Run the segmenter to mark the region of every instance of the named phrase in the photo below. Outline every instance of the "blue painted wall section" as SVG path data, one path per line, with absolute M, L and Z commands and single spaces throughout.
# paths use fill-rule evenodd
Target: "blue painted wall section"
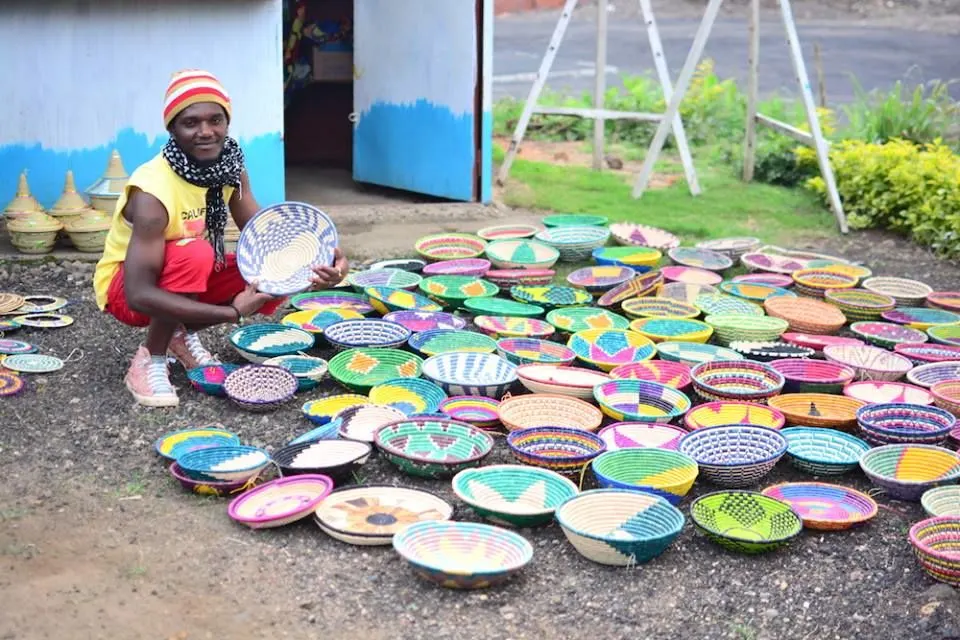
M 100 178 L 106 168 L 109 156 L 113 149 L 118 150 L 129 173 L 158 153 L 166 141 L 166 136 L 150 140 L 146 135 L 127 129 L 118 133 L 114 139 L 100 147 L 74 150 L 50 150 L 37 145 L 0 145 L 0 211 L 13 198 L 20 173 L 26 169 L 31 192 L 46 209 L 53 206 L 62 193 L 66 171 L 73 170 L 77 189 L 82 192 Z M 259 203 L 265 205 L 283 201 L 285 196 L 284 148 L 281 134 L 277 133 L 239 141 L 244 151 L 252 188 Z
M 361 115 L 355 129 L 354 178 L 359 181 L 390 185 L 397 188 L 457 200 L 469 201 L 473 199 L 473 170 L 475 157 L 474 118 L 472 114 L 455 115 L 450 109 L 421 99 L 411 104 L 374 103 L 369 110 Z
M 492 189 L 493 167 L 493 126 L 494 122 L 492 112 L 488 111 L 484 111 L 482 115 L 481 138 L 481 202 L 486 203 L 491 203 L 493 198 Z

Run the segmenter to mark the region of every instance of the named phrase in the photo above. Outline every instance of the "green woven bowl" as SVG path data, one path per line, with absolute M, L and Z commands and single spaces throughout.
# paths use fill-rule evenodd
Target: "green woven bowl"
M 750 316 L 765 316 L 764 309 L 759 305 L 742 298 L 720 293 L 714 294 L 701 294 L 693 302 L 694 306 L 701 310 L 705 315 L 734 314 Z
M 545 311 L 543 307 L 516 301 L 490 297 L 484 298 L 469 299 L 464 302 L 464 308 L 477 315 L 501 315 L 521 317 L 535 317 L 543 315 Z
M 493 338 L 473 331 L 449 329 L 434 329 L 414 334 L 408 341 L 409 346 L 423 355 L 428 357 L 442 353 L 455 352 L 469 352 L 492 353 L 497 350 L 497 343 Z
M 421 419 L 412 418 L 386 425 L 376 432 L 374 442 L 386 458 L 404 472 L 418 477 L 435 478 L 449 477 L 467 468 L 477 466 L 492 450 L 494 442 L 493 437 L 480 429 L 467 424 L 451 420 L 427 418 Z
M 581 226 L 606 226 L 609 222 L 608 218 L 600 215 L 578 214 L 555 214 L 543 217 L 541 221 L 546 227 Z
M 329 375 L 349 390 L 367 394 L 373 386 L 395 378 L 416 378 L 420 376 L 423 362 L 421 358 L 406 351 L 384 348 L 354 348 L 339 353 L 329 361 Z
M 592 296 L 586 291 L 571 287 L 555 285 L 537 286 L 518 285 L 510 288 L 510 294 L 515 300 L 520 302 L 539 305 L 551 309 L 561 307 L 587 305 L 592 302 Z
M 725 313 L 705 316 L 704 322 L 713 327 L 715 341 L 719 344 L 726 346 L 733 342 L 743 341 L 748 342 L 770 342 L 778 340 L 782 334 L 788 330 L 790 324 L 783 319 L 766 316 L 747 316 L 735 313 Z
M 426 278 L 420 282 L 419 287 L 420 291 L 430 298 L 446 306 L 456 308 L 461 306 L 465 300 L 475 298 L 485 298 L 497 295 L 501 291 L 498 286 L 490 282 L 474 276 L 440 275 Z
M 486 248 L 486 256 L 496 269 L 516 269 L 520 268 L 529 269 L 549 269 L 556 263 L 560 256 L 559 251 L 555 248 L 543 243 L 533 240 L 501 240 L 490 243 Z
M 786 544 L 799 535 L 804 527 L 802 521 L 788 503 L 754 492 L 730 490 L 707 494 L 696 499 L 691 506 L 691 516 L 697 528 L 713 541 L 728 549 L 746 554 L 757 554 L 773 550 Z
M 622 316 L 607 310 L 589 307 L 577 307 L 556 309 L 549 312 L 545 319 L 559 331 L 573 333 L 589 329 L 628 329 L 630 320 Z
M 461 471 L 453 479 L 453 489 L 457 496 L 480 516 L 501 525 L 525 528 L 547 524 L 552 520 L 555 509 L 567 499 L 580 493 L 575 483 L 555 472 L 545 469 L 523 465 L 491 465 L 485 467 Z

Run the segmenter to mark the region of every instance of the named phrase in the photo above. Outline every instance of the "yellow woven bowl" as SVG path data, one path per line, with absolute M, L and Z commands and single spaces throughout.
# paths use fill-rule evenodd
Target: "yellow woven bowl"
M 685 318 L 645 318 L 632 321 L 630 325 L 630 329 L 648 338 L 655 343 L 667 341 L 697 343 L 706 343 L 713 334 L 714 329 L 704 322 Z
M 768 405 L 784 414 L 787 424 L 792 425 L 833 428 L 848 431 L 857 429 L 858 424 L 856 416 L 859 408 L 868 404 L 863 401 L 845 396 L 816 393 L 792 393 L 777 396 L 768 400 Z

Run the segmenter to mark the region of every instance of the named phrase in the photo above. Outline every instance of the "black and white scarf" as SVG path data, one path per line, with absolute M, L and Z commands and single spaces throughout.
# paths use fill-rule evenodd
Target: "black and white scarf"
M 206 188 L 206 228 L 215 252 L 215 268 L 219 271 L 225 264 L 224 232 L 227 221 L 228 212 L 222 189 L 227 186 L 240 188 L 241 175 L 244 169 L 244 154 L 236 140 L 229 137 L 225 138 L 223 150 L 219 158 L 214 162 L 201 164 L 189 157 L 171 136 L 162 151 L 163 156 L 177 175 L 189 183 L 196 186 Z

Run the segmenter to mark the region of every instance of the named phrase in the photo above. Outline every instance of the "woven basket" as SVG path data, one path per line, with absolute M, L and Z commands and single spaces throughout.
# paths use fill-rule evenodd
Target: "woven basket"
M 347 281 L 355 291 L 362 294 L 367 287 L 378 286 L 411 290 L 417 287 L 423 279 L 420 275 L 404 270 L 392 268 L 355 272 L 347 276 Z
M 757 426 L 778 430 L 784 426 L 785 418 L 782 412 L 771 407 L 754 403 L 730 401 L 718 401 L 700 405 L 690 410 L 684 417 L 684 425 L 689 431 L 715 426 L 738 424 Z
M 744 356 L 730 349 L 713 345 L 705 344 L 668 341 L 655 344 L 657 352 L 661 359 L 674 362 L 679 362 L 692 367 L 705 362 L 722 361 L 737 361 L 744 360 Z
M 310 349 L 314 347 L 315 339 L 314 335 L 306 331 L 292 327 L 279 324 L 258 324 L 239 327 L 231 333 L 229 339 L 232 345 L 238 353 L 251 362 L 259 364 L 272 357 L 297 354 Z
M 672 300 L 692 305 L 694 305 L 698 297 L 702 295 L 707 295 L 711 296 L 721 294 L 720 290 L 715 287 L 708 285 L 681 283 L 679 282 L 672 282 L 662 286 L 657 296 L 658 298 Z
M 560 252 L 555 248 L 543 243 L 531 240 L 503 240 L 490 243 L 486 248 L 486 256 L 496 269 L 549 269 L 560 259 Z
M 754 485 L 769 473 L 786 451 L 787 445 L 786 438 L 776 430 L 752 425 L 725 425 L 699 429 L 684 436 L 679 443 L 678 450 L 696 461 L 704 478 L 718 486 L 738 488 Z
M 495 340 L 482 334 L 466 330 L 444 329 L 433 329 L 415 334 L 409 339 L 409 347 L 426 357 L 449 352 L 463 352 L 492 353 L 497 350 L 497 344 Z
M 564 226 L 548 228 L 535 234 L 536 240 L 554 248 L 560 253 L 559 260 L 565 262 L 573 262 L 584 261 L 591 257 L 593 250 L 605 245 L 610 236 L 611 232 L 609 228 L 594 226 Z
M 809 348 L 814 350 L 816 356 L 822 357 L 822 350 L 827 346 L 841 345 L 848 346 L 864 346 L 864 342 L 860 339 L 823 335 L 818 335 L 795 332 L 788 332 L 783 334 L 782 339 L 786 342 L 799 346 Z
M 629 320 L 608 310 L 589 307 L 578 307 L 574 308 L 558 309 L 549 312 L 545 319 L 559 331 L 572 334 L 586 329 L 627 329 L 629 325 Z
M 784 297 L 795 298 L 797 294 L 788 289 L 763 283 L 741 282 L 730 281 L 732 282 L 722 282 L 719 286 L 720 290 L 726 294 L 745 299 L 749 301 L 761 303 L 770 298 L 775 297 Z
M 820 393 L 791 393 L 772 398 L 768 405 L 782 412 L 788 425 L 815 426 L 851 431 L 857 428 L 856 411 L 867 403 L 860 400 L 843 396 Z
M 912 363 L 905 357 L 870 346 L 854 346 L 839 345 L 824 347 L 824 355 L 827 360 L 846 365 L 857 371 L 856 380 L 863 380 L 897 381 L 913 368 Z
M 508 432 L 535 427 L 561 427 L 593 432 L 600 427 L 602 420 L 602 412 L 589 403 L 574 397 L 556 394 L 532 394 L 509 397 L 502 401 L 499 408 L 499 418 Z
M 916 557 L 924 571 L 933 579 L 955 587 L 960 586 L 960 560 L 957 555 L 957 550 L 960 546 L 960 517 L 953 514 L 925 519 L 912 526 L 909 532 L 909 538 Z
M 693 319 L 700 315 L 700 310 L 692 305 L 681 301 L 658 297 L 647 297 L 643 298 L 634 298 L 623 302 L 621 306 L 624 313 L 630 317 L 639 319 L 652 318 Z
M 731 342 L 742 341 L 753 342 L 776 341 L 790 327 L 785 320 L 763 316 L 745 316 L 737 314 L 714 314 L 706 316 L 704 321 L 713 328 L 714 337 L 717 343 L 728 347 Z
M 667 250 L 680 246 L 680 240 L 677 236 L 662 229 L 633 223 L 621 222 L 610 226 L 611 233 L 618 244 L 628 246 L 638 246 L 649 247 L 660 250 Z
M 585 305 L 591 303 L 591 295 L 584 291 L 570 287 L 551 285 L 535 287 L 523 285 L 518 285 L 510 288 L 510 294 L 513 299 L 522 303 L 535 304 L 551 309 L 560 307 Z
M 815 360 L 782 359 L 769 362 L 771 367 L 781 373 L 785 377 L 784 393 L 818 393 L 833 394 L 840 393 L 846 384 L 854 379 L 856 372 L 853 368 L 839 363 Z
M 338 436 L 343 439 L 370 443 L 374 441 L 377 431 L 386 425 L 401 421 L 407 417 L 398 409 L 389 407 L 370 404 L 349 408 L 338 414 L 337 419 L 340 423 L 338 431 Z
M 630 325 L 631 330 L 644 336 L 655 343 L 667 341 L 678 342 L 706 343 L 714 333 L 713 327 L 706 323 L 697 320 L 676 318 L 645 318 L 634 320 Z
M 702 363 L 694 367 L 691 372 L 694 390 L 704 401 L 735 400 L 763 403 L 780 393 L 785 383 L 783 375 L 767 365 L 757 362 L 745 361 L 719 361 Z
M 688 456 L 675 451 L 653 448 L 627 448 L 603 453 L 591 462 L 591 467 L 599 487 L 633 490 L 651 494 L 665 499 L 673 505 L 679 504 L 693 486 L 698 474 L 698 467 L 696 462 Z
M 595 296 L 599 296 L 604 292 L 635 277 L 635 272 L 631 267 L 611 266 L 589 266 L 571 272 L 567 277 L 567 282 L 572 286 L 583 289 Z
M 900 403 L 884 403 L 861 407 L 857 412 L 857 419 L 860 426 L 862 438 L 874 445 L 897 444 L 918 444 L 941 445 L 945 443 L 949 433 L 956 425 L 956 418 L 950 413 L 940 408 Z
M 171 462 L 188 452 L 196 450 L 218 446 L 241 445 L 240 439 L 237 434 L 225 429 L 219 424 L 211 424 L 201 427 L 192 427 L 175 431 L 165 434 L 156 440 L 154 444 L 154 449 L 159 456 Z
M 487 243 L 479 237 L 470 234 L 456 233 L 442 233 L 425 236 L 416 241 L 414 247 L 418 254 L 430 262 L 453 259 L 477 258 L 484 253 Z
M 598 215 L 584 214 L 555 214 L 542 217 L 541 222 L 547 227 L 566 227 L 571 226 L 575 227 L 594 226 L 602 227 L 607 225 L 609 221 L 607 217 Z
M 507 444 L 515 459 L 520 463 L 548 469 L 564 475 L 579 474 L 590 461 L 605 451 L 605 444 L 599 436 L 591 432 L 576 428 L 549 426 L 537 426 L 511 431 L 507 436 Z
M 480 396 L 500 399 L 517 380 L 517 369 L 515 365 L 495 354 L 467 353 L 446 353 L 431 357 L 423 363 L 423 375 L 438 385 L 450 396 Z
M 870 481 L 893 498 L 906 501 L 919 501 L 925 491 L 938 486 L 956 483 L 960 477 L 960 456 L 955 452 L 939 447 L 927 445 L 914 445 L 896 444 L 877 447 L 865 453 L 858 462 Z
M 753 555 L 768 552 L 784 546 L 802 533 L 803 523 L 799 515 L 785 502 L 758 493 L 743 491 L 723 491 L 700 496 L 691 505 L 691 516 L 697 528 L 715 543 L 732 551 Z
M 334 485 L 333 479 L 323 475 L 304 474 L 289 478 L 278 478 L 243 493 L 232 500 L 228 507 L 228 516 L 234 521 L 254 529 L 274 528 L 293 523 L 311 514 L 314 510 L 331 491 Z
M 921 498 L 921 504 L 924 510 L 929 516 L 936 517 L 949 516 L 960 517 L 960 486 L 954 485 L 948 485 L 934 488 L 926 491 Z
M 333 357 L 329 362 L 329 369 L 331 377 L 351 391 L 366 393 L 374 386 L 394 378 L 415 378 L 420 376 L 423 362 L 419 357 L 401 350 L 380 348 L 376 349 L 357 348 L 344 351 Z
M 496 342 L 496 348 L 499 355 L 509 361 L 517 365 L 537 363 L 548 364 L 571 364 L 576 357 L 574 351 L 567 347 L 550 341 L 531 338 L 505 338 Z
M 846 316 L 836 307 L 826 302 L 809 298 L 797 298 L 775 297 L 767 300 L 763 303 L 763 307 L 770 316 L 786 320 L 791 331 L 819 335 L 829 335 L 838 332 L 846 322 Z
M 370 390 L 369 399 L 373 404 L 390 407 L 398 410 L 407 415 L 430 413 L 438 411 L 447 397 L 446 393 L 437 385 L 427 380 L 416 378 L 399 378 L 376 385 Z
M 934 402 L 937 407 L 948 411 L 957 417 L 960 417 L 960 380 L 946 380 L 934 384 L 929 388 L 934 398 Z
M 869 404 L 898 403 L 927 406 L 934 404 L 934 397 L 927 389 L 908 384 L 893 382 L 860 381 L 848 384 L 843 390 L 843 395 L 863 401 Z
M 954 325 L 935 325 L 926 330 L 929 337 L 936 343 L 955 346 L 960 346 L 960 324 Z
M 283 367 L 264 365 L 248 365 L 235 370 L 227 376 L 223 384 L 225 395 L 238 406 L 249 411 L 262 412 L 275 410 L 291 399 L 298 390 L 298 381 L 295 375 Z
M 524 224 L 508 224 L 506 225 L 498 225 L 484 228 L 479 230 L 476 235 L 481 238 L 489 242 L 502 240 L 521 239 L 532 238 L 541 228 L 537 226 Z
M 938 345 L 911 343 L 903 343 L 895 346 L 893 351 L 911 360 L 914 364 L 919 365 L 935 362 L 956 361 L 960 361 L 960 346 Z
M 603 294 L 596 302 L 597 306 L 604 307 L 613 306 L 631 298 L 655 295 L 663 283 L 663 276 L 658 272 L 650 272 L 639 275 L 635 278 L 613 288 Z
M 461 276 L 465 277 L 470 276 L 481 278 L 489 271 L 492 265 L 489 260 L 477 258 L 471 259 L 458 259 L 435 262 L 425 266 L 422 272 L 424 276 L 440 276 L 444 275 Z
M 532 304 L 498 298 L 480 298 L 465 300 L 464 307 L 467 311 L 477 315 L 503 315 L 517 317 L 535 317 L 543 315 L 546 311 L 544 307 Z
M 664 278 L 665 283 L 679 283 L 714 286 L 722 283 L 722 275 L 708 270 L 683 266 L 665 266 L 659 270 Z
M 770 273 L 790 275 L 796 271 L 807 268 L 810 261 L 788 256 L 765 253 L 761 251 L 755 251 L 743 254 L 740 258 L 740 263 L 750 271 L 766 272 Z
M 480 516 L 500 525 L 525 528 L 547 524 L 552 520 L 557 507 L 565 501 L 579 493 L 576 485 L 570 480 L 554 472 L 534 467 L 518 465 L 489 465 L 482 468 L 463 470 L 453 478 L 452 485 L 456 496 L 469 506 Z
M 794 289 L 798 294 L 822 299 L 827 291 L 842 289 L 854 289 L 859 283 L 859 277 L 824 268 L 809 268 L 796 271 L 792 274 L 795 284 Z
M 720 293 L 701 293 L 693 302 L 694 306 L 707 315 L 715 315 L 764 316 L 764 310 L 757 304 L 738 297 Z
M 653 342 L 648 338 L 634 331 L 614 329 L 592 329 L 574 333 L 566 344 L 577 358 L 589 365 L 604 371 L 609 371 L 620 365 L 652 359 L 656 352 Z
M 960 361 L 941 362 L 931 363 L 915 367 L 907 373 L 907 378 L 910 383 L 926 388 L 930 388 L 935 384 L 941 382 L 955 380 L 960 380 Z
M 896 305 L 896 300 L 890 296 L 872 292 L 867 289 L 838 289 L 825 291 L 825 301 L 837 306 L 845 316 L 849 322 L 879 320 L 883 312 L 894 309 Z
M 672 387 L 658 383 L 632 379 L 617 379 L 599 384 L 594 387 L 593 394 L 603 413 L 615 420 L 624 421 L 668 423 L 680 417 L 690 409 L 691 405 L 690 399 L 682 392 Z
M 960 312 L 960 291 L 939 291 L 928 294 L 926 300 L 927 307 L 943 309 L 954 312 Z
M 373 308 L 383 315 L 393 311 L 402 311 L 407 310 L 432 312 L 443 310 L 440 305 L 426 297 L 410 291 L 380 287 L 368 287 L 364 292 Z
M 451 420 L 427 419 L 409 419 L 386 425 L 376 432 L 375 443 L 386 459 L 408 474 L 419 477 L 434 478 L 451 477 L 464 469 L 477 466 L 492 450 L 494 441 L 492 436 L 473 426 Z
M 369 443 L 351 440 L 326 439 L 322 440 L 288 445 L 274 453 L 273 458 L 283 476 L 292 476 L 304 474 L 321 474 L 330 477 L 338 484 L 353 479 L 353 475 L 358 472 L 371 456 L 373 446 Z
M 927 335 L 918 330 L 903 326 L 886 322 L 863 321 L 853 323 L 850 327 L 850 331 L 857 336 L 867 342 L 882 348 L 892 349 L 899 344 L 920 344 L 927 340 Z
M 433 329 L 462 329 L 466 327 L 468 321 L 450 313 L 439 311 L 394 311 L 383 316 L 383 320 L 402 325 L 413 333 L 421 332 Z
M 557 272 L 551 269 L 520 269 L 501 269 L 491 270 L 486 273 L 485 278 L 489 281 L 499 286 L 503 289 L 508 289 L 516 285 L 525 285 L 538 286 L 550 284 Z
M 270 455 L 264 450 L 253 446 L 234 445 L 195 450 L 184 454 L 176 461 L 181 472 L 188 478 L 198 481 L 241 482 L 249 481 L 260 474 L 270 462 Z
M 298 382 L 298 391 L 306 391 L 317 387 L 326 375 L 328 370 L 328 363 L 324 359 L 307 356 L 280 356 L 266 360 L 265 365 L 282 367 L 293 373 Z
M 494 428 L 499 422 L 498 410 L 500 402 L 491 398 L 471 396 L 453 396 L 442 401 L 439 406 L 439 411 L 454 420 L 467 423 L 480 428 L 489 429 Z
M 676 451 L 680 440 L 686 433 L 682 428 L 662 423 L 632 422 L 615 422 L 601 429 L 597 434 L 605 441 L 608 451 L 631 448 L 653 448 Z
M 921 282 L 904 278 L 890 277 L 872 277 L 867 279 L 862 283 L 862 287 L 872 292 L 892 297 L 896 300 L 898 306 L 922 306 L 925 302 L 928 295 L 933 292 L 932 288 Z
M 622 266 L 628 266 L 633 268 L 639 273 L 657 266 L 663 255 L 661 251 L 648 247 L 624 247 L 606 247 L 595 249 L 592 253 L 593 260 L 599 265 Z
M 568 541 L 584 557 L 599 564 L 630 567 L 647 562 L 661 555 L 679 535 L 685 522 L 682 512 L 664 499 L 647 493 L 617 489 L 600 489 L 585 492 L 568 500 L 557 509 L 556 518 Z
M 222 481 L 198 480 L 188 477 L 180 468 L 175 460 L 168 468 L 170 475 L 178 481 L 184 489 L 205 497 L 213 496 L 226 497 L 247 491 L 251 486 L 256 484 L 258 478 L 246 479 L 235 481 Z
M 806 427 L 791 427 L 781 431 L 788 441 L 787 455 L 796 468 L 806 473 L 819 476 L 835 476 L 844 474 L 858 467 L 859 461 L 863 454 L 871 448 L 869 444 L 855 436 L 828 428 Z
M 303 311 L 315 311 L 347 309 L 363 315 L 368 315 L 374 310 L 366 296 L 366 292 L 362 294 L 339 290 L 327 290 L 329 291 L 303 293 L 292 297 L 289 302 L 295 309 Z
M 788 503 L 791 507 L 802 519 L 805 527 L 810 529 L 832 531 L 845 530 L 864 523 L 874 518 L 879 510 L 877 503 L 868 495 L 850 488 L 818 482 L 800 482 L 798 483 L 784 483 L 768 487 L 762 491 L 763 495 Z
M 791 276 L 783 274 L 760 272 L 739 275 L 732 278 L 731 282 L 747 284 L 756 284 L 785 289 L 789 289 L 794 284 Z
M 348 349 L 361 347 L 374 348 L 401 348 L 411 336 L 410 330 L 401 325 L 383 320 L 371 319 L 358 319 L 338 322 L 330 325 L 324 330 L 324 335 L 335 351 L 340 352 Z
M 439 275 L 426 278 L 419 284 L 420 291 L 426 296 L 447 306 L 455 308 L 462 306 L 463 301 L 470 298 L 482 298 L 495 296 L 500 292 L 500 288 L 495 284 L 473 276 L 451 275 Z
M 925 331 L 933 326 L 944 325 L 954 325 L 960 323 L 960 314 L 941 309 L 925 308 L 899 308 L 882 313 L 883 320 L 908 326 L 921 331 Z
M 227 376 L 238 368 L 238 365 L 230 364 L 213 364 L 194 368 L 187 371 L 187 376 L 192 386 L 199 391 L 209 395 L 222 397 L 226 395 L 223 385 Z
M 812 349 L 781 341 L 733 341 L 728 345 L 731 349 L 741 354 L 747 359 L 765 363 L 769 363 L 777 360 L 786 359 L 800 360 L 813 357 L 816 352 Z
M 635 379 L 656 382 L 683 390 L 691 384 L 690 367 L 684 363 L 661 360 L 651 360 L 642 362 L 621 365 L 610 371 L 610 377 L 616 379 Z
M 541 338 L 548 338 L 556 332 L 555 327 L 548 322 L 536 319 L 506 316 L 476 316 L 473 323 L 485 333 L 495 339 L 510 337 Z
M 343 308 L 335 309 L 310 310 L 296 311 L 283 316 L 280 323 L 284 325 L 294 327 L 315 334 L 322 334 L 325 328 L 330 325 L 344 320 L 356 320 L 364 318 L 362 314 L 351 309 Z
M 597 384 L 608 381 L 610 376 L 598 371 L 574 367 L 549 364 L 530 363 L 520 366 L 517 370 L 518 377 L 523 386 L 533 393 L 540 393 L 564 395 L 587 400 L 593 400 L 593 389 Z
M 760 239 L 753 237 L 731 237 L 698 242 L 695 246 L 699 249 L 708 250 L 726 255 L 736 262 L 743 254 L 758 249 L 761 245 Z
M 336 416 L 345 409 L 370 403 L 368 398 L 364 395 L 354 394 L 340 394 L 316 400 L 305 402 L 301 408 L 301 412 L 312 422 L 318 425 L 326 425 Z
M 720 272 L 732 267 L 733 261 L 728 255 L 707 249 L 700 248 L 679 247 L 668 250 L 668 255 L 673 262 L 678 265 Z

